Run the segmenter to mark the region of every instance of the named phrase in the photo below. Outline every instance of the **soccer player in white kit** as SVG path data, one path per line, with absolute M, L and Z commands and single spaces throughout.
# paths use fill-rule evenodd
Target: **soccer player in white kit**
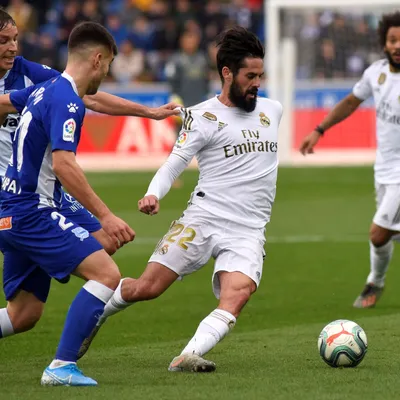
M 159 212 L 159 201 L 168 193 L 174 180 L 182 173 L 193 157 L 197 157 L 200 173 L 199 181 L 190 198 L 187 208 L 179 219 L 173 222 L 170 229 L 157 245 L 144 272 L 137 280 L 129 278 L 122 280 L 115 295 L 109 303 L 95 330 L 81 349 L 81 356 L 85 353 L 95 334 L 107 317 L 125 308 L 133 303 L 158 297 L 174 282 L 179 278 L 199 270 L 212 257 L 215 261 L 212 283 L 215 296 L 219 299 L 219 305 L 200 324 L 194 336 L 179 356 L 174 358 L 169 367 L 169 371 L 213 371 L 216 364 L 201 357 L 209 351 L 233 328 L 242 309 L 258 287 L 262 276 L 266 225 L 269 221 L 275 196 L 278 164 L 277 152 L 278 128 L 282 114 L 282 107 L 279 102 L 265 98 L 256 98 L 264 72 L 264 48 L 258 38 L 246 29 L 238 27 L 226 31 L 220 38 L 217 59 L 218 68 L 222 82 L 222 93 L 218 96 L 185 110 L 183 126 L 172 153 L 153 178 L 146 194 L 139 202 L 139 210 L 151 216 Z
M 367 308 L 374 307 L 382 293 L 386 274 L 393 251 L 393 241 L 398 239 L 397 235 L 400 231 L 400 12 L 394 12 L 383 16 L 379 24 L 378 32 L 380 43 L 386 54 L 386 58 L 375 62 L 365 71 L 361 79 L 353 88 L 353 92 L 335 106 L 316 129 L 303 139 L 300 149 L 303 155 L 313 153 L 315 145 L 326 130 L 345 119 L 353 113 L 363 101 L 373 96 L 375 101 L 377 146 L 375 166 L 375 185 L 377 209 L 370 228 L 370 271 L 364 289 L 352 305 L 357 308 Z

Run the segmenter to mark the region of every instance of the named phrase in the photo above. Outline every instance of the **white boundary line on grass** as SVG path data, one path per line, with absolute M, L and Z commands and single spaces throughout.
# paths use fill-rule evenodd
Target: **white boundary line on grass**
M 337 236 L 315 235 L 300 235 L 278 236 L 266 236 L 266 243 L 309 243 L 321 243 L 325 242 L 330 243 L 368 243 L 368 232 L 364 235 L 349 235 Z M 161 238 L 161 237 L 139 237 L 135 239 L 134 243 L 148 245 L 156 244 Z

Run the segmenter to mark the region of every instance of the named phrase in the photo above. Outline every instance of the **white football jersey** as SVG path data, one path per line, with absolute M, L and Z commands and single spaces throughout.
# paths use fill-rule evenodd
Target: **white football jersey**
M 358 99 L 365 100 L 372 96 L 374 97 L 376 112 L 376 124 L 377 146 L 375 166 L 375 180 L 381 184 L 385 184 L 400 183 L 400 73 L 391 73 L 388 60 L 384 59 L 375 62 L 365 71 L 361 79 L 353 88 L 353 93 Z
M 246 112 L 234 107 L 227 107 L 215 97 L 186 110 L 182 129 L 172 153 L 182 158 L 188 163 L 196 155 L 200 174 L 198 183 L 191 196 L 189 204 L 195 204 L 211 213 L 223 218 L 254 228 L 263 228 L 270 219 L 271 209 L 275 198 L 278 161 L 277 153 L 278 147 L 278 129 L 282 113 L 282 106 L 279 102 L 264 98 L 258 98 L 256 109 L 252 112 Z

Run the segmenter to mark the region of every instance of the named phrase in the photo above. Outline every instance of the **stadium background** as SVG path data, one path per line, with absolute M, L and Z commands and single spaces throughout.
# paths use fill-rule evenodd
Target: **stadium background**
M 43 318 L 32 332 L 0 341 L 0 399 L 50 399 L 56 396 L 65 399 L 165 399 L 178 398 L 231 400 L 272 398 L 277 399 L 395 399 L 400 397 L 398 386 L 398 357 L 400 322 L 398 288 L 400 277 L 398 252 L 394 254 L 384 295 L 375 310 L 356 310 L 350 306 L 362 288 L 369 266 L 368 228 L 374 209 L 372 167 L 280 168 L 277 195 L 271 222 L 267 228 L 267 253 L 262 284 L 242 314 L 234 331 L 209 356 L 219 367 L 214 375 L 170 374 L 165 368 L 192 335 L 199 321 L 216 306 L 210 284 L 212 261 L 201 271 L 173 285 L 166 294 L 152 302 L 136 305 L 108 321 L 80 366 L 101 383 L 96 389 L 60 390 L 39 387 L 39 380 L 43 369 L 53 357 L 68 306 L 82 284 L 74 277 L 68 285 L 53 284 Z M 103 89 L 143 103 L 155 106 L 165 103 L 173 92 L 168 76 L 175 68 L 166 66 L 179 50 L 179 36 L 187 30 L 201 36 L 201 51 L 211 68 L 203 70 L 213 84 L 205 91 L 212 94 L 218 83 L 209 44 L 223 26 L 240 23 L 263 37 L 264 27 L 262 1 L 112 1 L 53 2 L 44 0 L 30 3 L 14 0 L 9 4 L 22 10 L 16 18 L 21 35 L 21 53 L 30 59 L 60 68 L 64 63 L 66 34 L 79 19 L 95 19 L 111 26 L 121 48 L 126 37 L 133 42 L 134 50 L 121 65 L 140 67 L 128 81 L 113 70 Z M 301 50 L 297 64 L 296 116 L 294 148 L 302 134 L 309 130 L 333 104 L 347 93 L 364 67 L 380 56 L 374 32 L 379 14 L 366 15 L 361 11 L 335 15 L 330 9 L 321 12 L 293 13 L 284 17 L 284 30 L 297 40 Z M 135 171 L 90 173 L 88 177 L 95 190 L 117 215 L 125 219 L 138 232 L 136 241 L 117 252 L 114 258 L 125 276 L 139 276 L 160 237 L 181 213 L 197 178 L 197 171 L 184 172 L 184 186 L 171 191 L 161 204 L 161 214 L 151 218 L 136 211 L 137 201 L 145 192 L 152 173 Z M 87 116 L 81 147 L 87 168 L 106 170 L 115 168 L 132 169 L 154 168 L 166 157 L 175 137 L 174 121 L 156 122 L 133 118 L 115 118 L 91 114 Z M 324 324 L 339 318 L 354 319 L 367 331 L 370 347 L 366 358 L 356 370 L 332 370 L 323 363 L 317 352 L 317 337 Z M 327 137 L 319 148 L 338 149 L 338 154 L 355 149 L 374 151 L 374 113 L 369 103 Z
M 215 94 L 219 84 L 215 61 L 215 35 L 226 27 L 239 24 L 250 29 L 265 41 L 264 1 L 258 0 L 208 1 L 182 0 L 80 0 L 57 1 L 51 0 L 2 0 L 1 2 L 16 20 L 20 34 L 20 53 L 29 59 L 61 70 L 65 64 L 67 37 L 75 23 L 82 20 L 93 20 L 103 23 L 114 35 L 120 51 L 112 67 L 110 75 L 101 89 L 140 103 L 158 107 L 172 99 L 179 99 L 186 105 L 192 105 Z M 333 157 L 319 157 L 305 159 L 296 155 L 295 151 L 302 137 L 318 123 L 329 108 L 348 93 L 355 81 L 369 64 L 382 56 L 375 35 L 379 12 L 352 11 L 341 14 L 328 9 L 281 12 L 282 34 L 297 39 L 296 78 L 293 113 L 293 129 L 290 146 L 294 153 L 288 163 L 371 163 L 375 146 L 374 117 L 370 101 L 362 105 L 362 110 L 327 135 L 318 147 L 322 150 L 332 150 Z M 85 169 L 145 169 L 158 167 L 165 158 L 175 139 L 176 125 L 173 121 L 154 122 L 136 118 L 108 117 L 90 114 L 86 119 L 84 136 L 80 146 L 80 160 Z M 181 38 L 185 35 L 191 37 L 193 43 L 186 46 Z M 188 47 L 193 47 L 193 54 L 187 57 Z M 117 154 L 119 162 L 114 161 Z M 342 158 L 349 153 L 350 157 Z

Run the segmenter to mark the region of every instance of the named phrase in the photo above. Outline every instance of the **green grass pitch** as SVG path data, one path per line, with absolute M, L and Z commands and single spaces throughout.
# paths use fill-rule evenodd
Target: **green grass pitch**
M 194 332 L 198 324 L 217 304 L 211 289 L 212 262 L 205 266 L 203 270 L 174 284 L 168 292 L 155 301 L 138 304 L 110 319 L 100 332 L 88 353 L 79 364 L 85 373 L 100 382 L 98 388 L 41 388 L 40 374 L 53 357 L 69 304 L 82 284 L 76 277 L 67 285 L 53 284 L 44 317 L 33 331 L 0 341 L 0 400 L 93 399 L 244 399 L 319 399 L 399 399 L 400 298 L 398 288 L 400 280 L 399 253 L 395 253 L 389 273 L 385 292 L 377 308 L 370 310 L 354 310 L 351 304 L 362 288 L 369 269 L 368 229 L 374 210 L 373 175 L 372 168 L 326 168 L 300 169 L 280 168 L 277 196 L 270 225 L 267 230 L 267 254 L 261 286 L 243 312 L 233 332 L 207 356 L 218 364 L 215 374 L 174 374 L 167 371 L 168 364 L 180 351 Z M 137 202 L 146 189 L 152 174 L 146 173 L 90 174 L 90 182 L 115 213 L 128 221 L 137 233 L 137 242 L 126 246 L 114 256 L 124 275 L 137 277 L 145 267 L 147 259 L 161 235 L 165 233 L 171 221 L 180 216 L 197 178 L 197 172 L 185 172 L 183 189 L 173 189 L 161 203 L 161 213 L 153 218 L 137 212 Z M 317 349 L 317 336 L 326 323 L 339 318 L 355 320 L 365 329 L 369 343 L 368 354 L 360 366 L 354 369 L 331 369 L 320 359 Z

